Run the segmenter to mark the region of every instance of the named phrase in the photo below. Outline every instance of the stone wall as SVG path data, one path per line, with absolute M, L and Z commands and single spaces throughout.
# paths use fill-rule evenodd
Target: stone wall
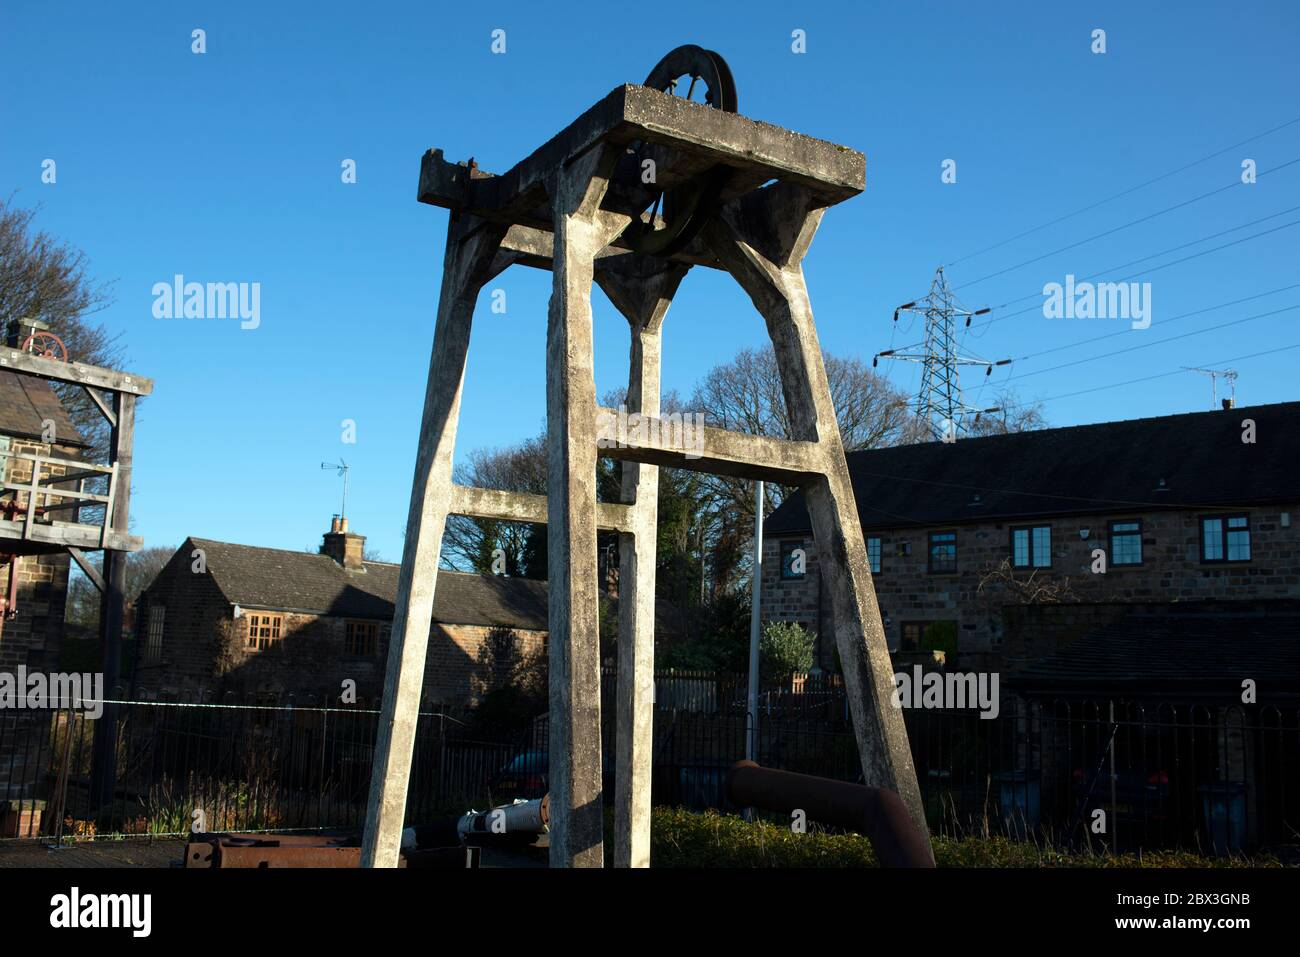
M 963 668 L 1002 668 L 1006 627 L 1003 608 L 1025 604 L 1034 589 L 1045 585 L 1048 594 L 1076 607 L 1073 621 L 1058 617 L 1057 624 L 1073 634 L 1092 623 L 1103 624 L 1123 615 L 1112 606 L 1136 604 L 1300 600 L 1300 508 L 1300 504 L 1249 509 L 1134 513 L 1054 517 L 1027 521 L 975 522 L 920 528 L 866 530 L 864 538 L 880 538 L 881 570 L 873 579 L 891 651 L 902 648 L 904 626 L 910 622 L 954 620 L 958 632 L 956 664 Z M 829 609 L 821 594 L 816 549 L 810 535 L 773 537 L 764 541 L 763 620 L 800 621 L 820 634 L 830 635 Z M 1199 538 L 1201 515 L 1248 513 L 1252 556 L 1248 563 L 1202 563 Z M 1012 570 L 1011 581 L 999 580 L 995 570 L 1010 557 L 1010 529 L 1034 525 L 1051 525 L 1051 568 Z M 1109 549 L 1109 522 L 1142 520 L 1143 564 L 1123 567 L 1110 562 L 1104 575 L 1092 572 L 1093 548 Z M 956 532 L 957 572 L 930 572 L 928 565 L 929 535 L 933 532 Z M 1022 661 L 1054 651 L 1061 641 L 1048 629 L 1037 635 L 1019 635 L 1013 656 Z M 808 566 L 802 580 L 781 579 L 781 544 L 805 546 Z M 821 667 L 831 666 L 831 642 L 817 642 Z M 1099 617 L 1087 606 L 1110 606 Z
M 345 681 L 353 681 L 359 703 L 376 703 L 382 693 L 391 622 L 380 620 L 375 654 L 362 656 L 347 654 L 347 618 L 271 610 L 243 609 L 240 619 L 233 616 L 233 608 L 208 575 L 193 572 L 191 558 L 178 551 L 143 597 L 139 606 L 135 695 L 142 698 L 193 701 L 245 700 L 257 696 L 285 700 L 337 703 Z M 491 682 L 487 649 L 492 626 L 434 623 L 427 651 L 423 700 L 429 705 L 461 706 L 482 694 Z M 248 648 L 248 616 L 266 612 L 282 616 L 281 639 L 269 648 L 258 650 Z M 519 656 L 544 653 L 545 632 L 511 628 Z M 162 641 L 155 660 L 150 660 L 150 608 L 164 608 Z

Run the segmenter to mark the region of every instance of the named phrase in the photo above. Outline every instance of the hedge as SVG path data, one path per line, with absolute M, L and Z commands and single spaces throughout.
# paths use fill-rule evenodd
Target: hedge
M 878 865 L 867 838 L 854 834 L 835 834 L 815 830 L 798 835 L 787 828 L 767 821 L 745 822 L 740 816 L 672 808 L 655 808 L 652 815 L 651 866 L 663 868 L 740 868 L 873 867 Z M 1206 857 L 1184 851 L 1153 851 L 1115 855 L 1064 850 L 996 837 L 938 837 L 932 839 L 938 867 L 1279 867 L 1279 862 L 1273 857 Z M 607 847 L 607 860 L 612 858 L 612 848 Z

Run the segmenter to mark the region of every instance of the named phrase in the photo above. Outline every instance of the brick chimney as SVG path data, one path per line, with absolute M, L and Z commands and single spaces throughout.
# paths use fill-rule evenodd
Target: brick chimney
M 331 530 L 324 535 L 320 553 L 329 556 L 344 567 L 350 569 L 358 569 L 362 568 L 365 537 L 348 531 L 348 520 L 336 515 L 332 517 Z

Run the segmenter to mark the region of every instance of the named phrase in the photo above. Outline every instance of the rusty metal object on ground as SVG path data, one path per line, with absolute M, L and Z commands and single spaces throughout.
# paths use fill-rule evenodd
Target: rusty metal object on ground
M 400 865 L 413 868 L 478 868 L 481 844 L 532 844 L 546 831 L 549 820 L 549 794 L 539 799 L 518 801 L 482 812 L 472 811 L 460 817 L 404 829 Z M 361 866 L 361 843 L 359 835 L 281 835 L 220 833 L 202 836 L 187 844 L 184 862 L 185 868 L 353 868 Z
M 192 841 L 187 845 L 185 863 L 186 868 L 207 868 L 359 867 L 360 846 L 348 846 L 348 839 L 312 835 L 306 836 L 279 836 L 228 834 L 211 834 L 201 841 Z
M 728 775 L 728 796 L 735 805 L 785 813 L 803 811 L 807 819 L 856 831 L 868 837 L 881 864 L 886 867 L 934 868 L 932 853 L 926 840 L 913 823 L 905 805 L 897 792 L 824 778 L 765 768 L 746 760 L 733 764 Z
M 237 834 L 213 834 L 187 844 L 184 862 L 186 868 L 258 869 L 281 868 L 356 868 L 360 866 L 361 849 L 357 836 L 333 837 L 315 835 L 299 836 L 277 836 Z M 477 868 L 479 863 L 479 848 L 453 846 L 434 848 L 410 848 L 403 852 L 402 866 L 417 868 Z

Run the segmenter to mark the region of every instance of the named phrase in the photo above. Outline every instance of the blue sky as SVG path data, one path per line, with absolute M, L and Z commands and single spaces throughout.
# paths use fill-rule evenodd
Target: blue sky
M 923 294 L 941 262 L 966 306 L 1040 303 L 1043 284 L 1125 263 L 1300 206 L 1300 163 L 992 279 L 976 280 L 1236 181 L 1247 157 L 1262 171 L 1300 157 L 1299 122 L 1099 207 L 970 259 L 969 254 L 1300 117 L 1300 6 L 1287 1 L 1250 4 L 704 3 L 664 17 L 645 4 L 214 3 L 40 4 L 10 2 L 0 8 L 0 192 L 43 207 L 38 224 L 86 250 L 95 276 L 115 282 L 116 301 L 101 318 L 122 333 L 131 371 L 156 379 L 138 424 L 133 525 L 149 544 L 176 545 L 187 535 L 297 549 L 315 544 L 339 505 L 340 481 L 318 465 L 343 456 L 352 465 L 349 519 L 391 561 L 400 557 L 448 213 L 414 201 L 420 155 L 430 146 L 502 173 L 620 82 L 639 82 L 664 52 L 689 41 L 720 51 L 733 68 L 743 113 L 866 152 L 867 192 L 827 214 L 806 266 L 824 349 L 866 358 L 891 344 L 893 306 Z M 1036 309 L 991 325 L 964 346 L 986 358 L 1029 356 L 989 382 L 1300 303 L 1300 288 L 1169 323 L 1180 314 L 1300 283 L 1300 225 L 1151 273 L 1152 328 L 1036 358 L 1031 354 L 1125 328 L 1123 320 L 1048 320 Z M 1207 409 L 1210 382 L 1190 373 L 1058 399 L 1081 390 L 1300 343 L 1299 309 L 1010 383 L 1060 425 Z M 492 285 L 507 290 L 507 315 L 479 306 L 463 403 L 461 452 L 535 436 L 544 422 L 544 343 L 549 274 L 515 268 Z M 725 277 L 695 269 L 681 290 L 665 327 L 665 386 L 686 394 L 709 368 L 764 340 L 763 323 Z M 262 322 L 154 319 L 151 288 L 179 273 L 194 281 L 260 282 Z M 1236 362 L 1242 404 L 1293 400 L 1299 349 Z M 598 394 L 626 383 L 627 326 L 598 292 L 594 303 Z M 1300 219 L 1299 210 L 1103 277 L 1111 279 Z M 915 366 L 882 366 L 905 390 L 916 388 Z M 191 53 L 192 29 L 206 30 L 207 53 Z M 342 160 L 356 160 L 357 183 L 340 182 Z M 491 53 L 491 31 L 506 30 L 506 54 Z M 42 161 L 57 161 L 57 183 L 41 183 Z M 957 183 L 941 183 L 943 160 L 957 161 Z M 1106 53 L 1091 53 L 1093 29 L 1106 30 Z M 342 420 L 356 420 L 356 444 L 342 443 Z M 794 29 L 806 31 L 806 53 L 791 52 Z

